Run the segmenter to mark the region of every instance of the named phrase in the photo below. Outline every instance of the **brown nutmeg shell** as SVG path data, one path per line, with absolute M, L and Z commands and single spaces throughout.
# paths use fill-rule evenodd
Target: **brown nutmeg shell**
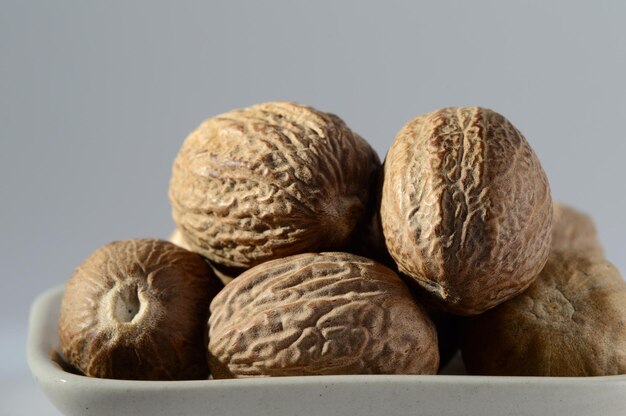
M 469 318 L 462 332 L 462 354 L 468 371 L 473 374 L 520 376 L 594 376 L 626 374 L 626 283 L 612 264 L 598 256 L 585 254 L 579 251 L 555 252 L 551 255 L 537 280 L 522 294 L 478 316 Z
M 309 251 L 345 249 L 355 229 L 369 220 L 369 205 L 374 202 L 370 194 L 370 184 L 380 163 L 375 151 L 359 136 L 350 130 L 339 117 L 301 105 L 283 102 L 271 102 L 225 113 L 205 121 L 186 139 L 174 162 L 169 194 L 175 223 L 192 251 L 200 253 L 216 264 L 226 268 L 245 269 L 268 260 Z
M 439 362 L 436 330 L 426 313 L 413 299 L 407 287 L 393 271 L 371 260 L 351 254 L 334 252 L 301 254 L 264 263 L 245 272 L 227 286 L 212 302 L 209 323 L 209 362 L 214 378 L 346 374 L 436 374 Z
M 69 364 L 88 376 L 119 379 L 160 380 L 203 379 L 209 375 L 206 361 L 205 328 L 209 303 L 222 286 L 205 260 L 200 255 L 192 253 L 166 241 L 154 239 L 136 239 L 112 242 L 98 249 L 79 266 L 66 284 L 62 300 L 59 323 L 59 335 L 62 352 Z
M 399 132 L 386 157 L 381 205 L 381 220 L 387 247 L 401 272 L 411 277 L 422 287 L 438 298 L 448 311 L 465 315 L 478 314 L 520 293 L 532 283 L 545 263 L 550 249 L 551 238 L 552 202 L 547 178 L 536 156 L 521 133 L 503 116 L 493 111 L 478 107 L 444 108 L 415 118 Z

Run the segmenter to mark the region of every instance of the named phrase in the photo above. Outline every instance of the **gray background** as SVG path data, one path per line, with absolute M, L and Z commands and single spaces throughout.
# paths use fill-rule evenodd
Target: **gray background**
M 166 194 L 171 164 L 185 136 L 205 118 L 235 108 L 272 100 L 293 100 L 336 113 L 371 142 L 382 158 L 397 131 L 414 116 L 447 105 L 479 105 L 493 108 L 510 118 L 524 133 L 543 163 L 555 196 L 594 215 L 608 258 L 626 272 L 623 250 L 626 245 L 624 173 L 626 102 L 626 7 L 624 2 L 521 2 L 517 4 L 502 1 L 430 2 L 389 1 L 372 4 L 361 2 L 185 2 L 158 3 L 41 1 L 0 3 L 0 231 L 0 263 L 2 267 L 0 314 L 2 341 L 0 388 L 10 400 L 0 399 L 0 414 L 55 414 L 27 374 L 24 351 L 29 303 L 43 290 L 64 283 L 76 265 L 90 252 L 110 240 L 144 236 L 166 237 L 173 228 Z

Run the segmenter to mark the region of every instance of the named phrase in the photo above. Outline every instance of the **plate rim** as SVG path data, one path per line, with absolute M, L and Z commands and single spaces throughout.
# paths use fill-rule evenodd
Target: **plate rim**
M 231 388 L 236 385 L 241 387 L 266 386 L 270 385 L 281 386 L 295 384 L 303 385 L 332 384 L 384 384 L 388 383 L 429 384 L 456 384 L 466 386 L 505 385 L 572 386 L 580 387 L 584 385 L 595 386 L 606 383 L 617 383 L 626 385 L 626 375 L 578 377 L 504 376 L 458 375 L 336 375 L 310 376 L 266 377 L 237 379 L 161 381 L 143 381 L 94 378 L 70 373 L 64 370 L 50 358 L 51 352 L 56 351 L 55 340 L 47 339 L 46 334 L 52 330 L 56 331 L 56 322 L 58 318 L 58 310 L 64 286 L 56 286 L 38 295 L 31 306 L 27 342 L 27 362 L 32 374 L 38 382 L 49 384 L 62 384 L 70 388 L 79 384 L 83 388 L 102 390 L 136 390 L 148 391 L 168 389 L 214 389 Z

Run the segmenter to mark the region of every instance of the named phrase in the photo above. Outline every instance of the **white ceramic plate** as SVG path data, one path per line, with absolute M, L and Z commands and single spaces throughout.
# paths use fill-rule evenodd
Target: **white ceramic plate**
M 57 324 L 62 288 L 55 288 L 39 296 L 32 306 L 27 351 L 28 363 L 35 378 L 53 404 L 65 415 L 213 415 L 228 416 L 339 415 L 346 414 L 354 416 L 437 415 L 533 415 L 597 415 L 605 416 L 626 414 L 626 376 L 589 377 L 584 378 L 518 377 L 495 377 L 456 375 L 418 376 L 375 375 L 359 376 L 321 376 L 228 380 L 173 381 L 134 381 L 95 379 L 66 372 L 51 358 L 58 349 Z M 459 361 L 453 363 L 446 373 L 459 371 Z

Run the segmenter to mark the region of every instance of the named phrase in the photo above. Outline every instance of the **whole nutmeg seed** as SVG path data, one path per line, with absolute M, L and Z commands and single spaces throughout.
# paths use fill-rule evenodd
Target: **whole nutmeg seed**
M 463 331 L 462 350 L 464 362 L 471 374 L 530 376 L 593 376 L 626 374 L 626 284 L 615 267 L 607 261 L 595 255 L 588 255 L 578 251 L 554 251 L 538 278 L 524 293 L 476 317 L 469 319 Z
M 561 251 L 565 251 L 576 250 L 585 253 L 599 256 L 603 256 L 603 249 L 598 237 L 596 228 L 592 219 L 589 215 L 563 203 L 555 202 L 553 208 L 554 212 L 552 232 L 552 250 Z
M 505 117 L 493 111 L 478 107 L 443 108 L 413 119 L 399 132 L 385 159 L 383 189 L 380 211 L 383 231 L 388 249 L 401 272 L 411 277 L 417 284 L 431 293 L 451 312 L 465 315 L 478 314 L 520 293 L 532 283 L 546 262 L 551 241 L 552 203 L 547 179 L 539 161 L 523 136 Z
M 292 103 L 272 102 L 226 113 L 207 120 L 186 139 L 174 162 L 169 194 L 175 223 L 192 251 L 200 253 L 218 265 L 240 271 L 265 261 L 293 254 L 312 251 L 342 249 L 348 245 L 355 228 L 369 220 L 374 202 L 370 195 L 370 183 L 380 163 L 376 153 L 363 139 L 353 132 L 337 116 Z
M 212 302 L 209 323 L 209 363 L 214 378 L 345 374 L 436 374 L 439 362 L 437 336 L 434 326 L 421 307 L 415 302 L 406 286 L 393 271 L 371 260 L 351 254 L 332 252 L 318 254 L 312 253 L 297 255 L 264 263 L 245 272 L 227 286 Z
M 154 380 L 203 379 L 209 375 L 206 360 L 205 328 L 209 303 L 222 286 L 202 257 L 163 240 L 149 239 L 137 239 L 113 242 L 96 250 L 76 270 L 67 283 L 62 299 L 59 326 L 59 334 L 61 349 L 69 364 L 88 376 L 104 378 Z

